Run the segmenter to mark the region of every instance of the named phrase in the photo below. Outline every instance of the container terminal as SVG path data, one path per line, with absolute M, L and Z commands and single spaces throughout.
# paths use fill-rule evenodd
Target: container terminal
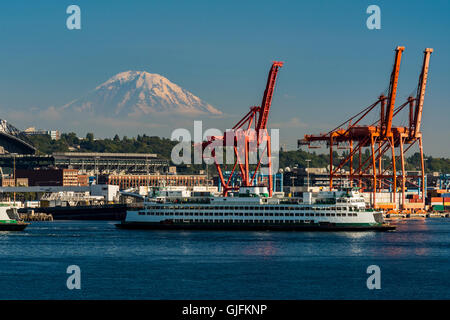
M 203 170 L 189 174 L 180 174 L 170 162 L 154 153 L 146 153 L 59 152 L 48 155 L 38 154 L 36 149 L 27 139 L 27 134 L 49 134 L 54 139 L 58 139 L 59 132 L 30 130 L 26 132 L 19 130 L 5 120 L 0 121 L 0 172 L 1 176 L 0 201 L 4 203 L 13 203 L 20 207 L 19 212 L 32 219 L 36 218 L 33 214 L 40 214 L 45 219 L 85 219 L 122 220 L 128 209 L 140 207 L 149 194 L 163 188 L 175 192 L 208 192 L 212 194 L 225 196 L 238 191 L 240 187 L 264 186 L 268 188 L 269 197 L 285 196 L 300 200 L 307 196 L 357 186 L 368 208 L 382 211 L 386 217 L 448 217 L 450 210 L 450 174 L 445 172 L 425 172 L 424 144 L 421 127 L 430 61 L 433 49 L 425 48 L 415 94 L 396 105 L 397 88 L 402 57 L 405 48 L 399 45 L 395 50 L 393 66 L 389 79 L 387 91 L 369 105 L 328 132 L 317 134 L 308 134 L 298 141 L 298 146 L 310 149 L 326 148 L 329 155 L 329 166 L 322 168 L 295 166 L 283 168 L 276 172 L 272 172 L 270 160 L 264 168 L 272 174 L 261 174 L 262 165 L 261 158 L 255 168 L 247 163 L 252 149 L 238 155 L 235 150 L 236 162 L 230 167 L 221 167 L 214 157 L 216 173 L 213 177 Z M 249 147 L 253 141 L 257 147 L 265 145 L 264 156 L 271 160 L 270 137 L 266 132 L 278 71 L 284 64 L 276 61 L 272 64 L 260 106 L 252 106 L 246 114 L 233 128 L 233 132 L 243 131 Z M 416 170 L 407 170 L 405 163 L 405 153 L 415 148 L 419 149 L 420 165 Z M 226 140 L 225 136 L 211 136 L 202 145 L 203 149 Z M 378 121 L 368 123 L 369 115 L 378 115 Z M 409 125 L 400 126 L 395 123 L 404 121 Z M 244 159 L 243 163 L 237 163 L 238 159 Z

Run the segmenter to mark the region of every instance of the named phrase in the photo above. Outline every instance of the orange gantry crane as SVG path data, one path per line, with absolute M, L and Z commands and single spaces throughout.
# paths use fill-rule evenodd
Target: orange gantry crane
M 329 150 L 330 167 L 329 182 L 330 189 L 334 189 L 336 177 L 342 184 L 343 178 L 353 186 L 355 182 L 361 188 L 372 192 L 372 203 L 374 207 L 379 208 L 405 211 L 406 210 L 420 210 L 424 208 L 425 200 L 425 181 L 421 124 L 425 91 L 427 82 L 430 56 L 434 49 L 429 48 L 425 49 L 422 68 L 420 73 L 416 96 L 408 98 L 406 102 L 397 107 L 395 105 L 400 66 L 404 47 L 399 46 L 395 50 L 394 63 L 387 95 L 380 95 L 376 101 L 358 113 L 329 132 L 317 135 L 306 135 L 297 142 L 299 146 L 317 147 L 315 143 L 325 142 Z M 405 168 L 405 153 L 418 142 L 421 161 L 420 174 L 407 175 Z M 421 201 L 416 203 L 405 203 L 405 192 L 407 185 L 416 186 L 421 190 Z M 392 125 L 394 118 L 406 105 L 410 106 L 408 127 Z M 377 190 L 388 189 L 391 194 L 390 203 L 377 204 L 376 200 Z M 375 110 L 379 105 L 379 120 L 369 125 L 360 125 Z M 333 151 L 339 149 L 345 149 L 349 151 L 341 156 L 337 165 L 333 165 L 336 161 L 333 157 Z M 400 181 L 402 200 L 397 208 L 397 185 Z M 382 160 L 390 160 L 390 164 L 383 168 Z M 397 154 L 400 158 L 400 170 L 397 170 Z M 364 159 L 363 155 L 368 151 L 369 156 Z M 345 166 L 349 167 L 347 172 L 342 172 Z M 358 163 L 353 163 L 356 156 Z M 390 152 L 390 158 L 386 156 Z
M 239 174 L 241 179 L 241 186 L 253 186 L 257 172 L 264 163 L 264 158 L 267 162 L 267 173 L 269 197 L 273 194 L 273 183 L 271 153 L 271 142 L 270 137 L 267 131 L 267 123 L 276 81 L 279 68 L 283 67 L 283 62 L 278 61 L 274 61 L 270 69 L 262 101 L 261 106 L 252 106 L 247 114 L 230 130 L 225 132 L 223 136 L 214 136 L 208 137 L 207 141 L 202 143 L 202 151 L 209 147 L 211 156 L 217 169 L 224 196 L 227 196 L 229 191 L 238 190 L 239 186 L 232 185 L 232 178 L 235 173 Z M 229 147 L 233 148 L 234 162 L 231 172 L 227 180 L 225 180 L 221 164 L 216 153 L 216 147 Z M 250 155 L 257 153 L 260 148 L 263 148 L 252 174 L 250 170 Z

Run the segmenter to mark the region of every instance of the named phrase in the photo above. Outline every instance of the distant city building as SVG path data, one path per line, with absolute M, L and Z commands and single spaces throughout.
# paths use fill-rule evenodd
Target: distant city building
M 51 131 L 47 131 L 47 132 L 50 136 L 52 140 L 59 140 L 60 138 L 60 132 L 57 130 L 49 130 Z
M 60 132 L 57 130 L 45 130 L 37 129 L 33 127 L 31 127 L 26 129 L 22 132 L 26 135 L 48 135 L 50 136 L 52 140 L 59 140 L 60 138 Z

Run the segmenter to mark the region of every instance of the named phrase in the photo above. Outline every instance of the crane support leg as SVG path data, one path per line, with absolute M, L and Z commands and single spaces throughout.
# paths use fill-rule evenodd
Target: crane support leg
M 422 199 L 423 204 L 425 207 L 426 190 L 425 177 L 424 160 L 423 151 L 422 138 L 420 135 L 419 140 L 419 145 L 421 161 L 421 177 Z
M 350 140 L 350 162 L 349 166 L 350 180 L 350 187 L 353 187 L 353 140 Z
M 376 166 L 375 156 L 374 143 L 374 138 L 372 134 L 371 136 L 371 156 L 372 160 L 373 178 L 373 184 L 372 182 L 373 188 L 373 207 L 376 208 L 376 196 L 377 186 L 376 188 L 377 183 Z
M 392 163 L 393 183 L 393 188 L 392 193 L 393 191 L 393 197 L 394 209 L 398 208 L 397 207 L 396 199 L 397 187 L 397 182 L 396 165 L 395 148 L 394 139 L 395 138 L 391 137 L 390 144 L 391 144 L 392 158 Z
M 402 178 L 401 176 L 402 182 L 402 188 L 401 186 L 402 198 L 401 209 L 404 210 L 405 210 L 405 184 L 406 176 L 405 172 L 404 153 L 403 142 L 403 138 L 400 136 L 399 140 L 400 144 L 400 150 L 401 164 Z
M 378 152 L 379 152 L 378 156 L 378 160 L 379 174 L 382 174 L 382 155 L 381 146 L 382 144 L 380 139 L 378 142 Z M 382 179 L 379 179 L 379 189 L 383 188 L 382 187 Z
M 358 172 L 359 174 L 361 173 L 362 157 L 362 146 L 359 145 L 359 168 Z M 362 186 L 362 180 L 360 175 L 359 177 L 359 187 L 361 190 Z
M 333 186 L 333 138 L 334 137 L 330 136 L 330 142 L 329 140 L 330 145 L 330 149 L 329 147 L 330 152 L 329 156 L 330 162 L 330 179 L 329 183 L 330 191 L 332 190 Z

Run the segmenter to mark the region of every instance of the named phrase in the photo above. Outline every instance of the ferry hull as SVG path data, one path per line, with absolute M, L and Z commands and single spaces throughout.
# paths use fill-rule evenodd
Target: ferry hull
M 290 224 L 282 223 L 278 224 L 254 223 L 250 224 L 246 223 L 213 223 L 178 223 L 156 222 L 123 222 L 115 226 L 121 229 L 162 230 L 226 230 L 261 231 L 388 231 L 395 230 L 395 226 L 387 224 L 376 224 L 372 225 L 368 224 L 343 224 L 321 223 L 310 223 Z
M 30 223 L 0 223 L 0 231 L 23 231 L 29 224 Z

